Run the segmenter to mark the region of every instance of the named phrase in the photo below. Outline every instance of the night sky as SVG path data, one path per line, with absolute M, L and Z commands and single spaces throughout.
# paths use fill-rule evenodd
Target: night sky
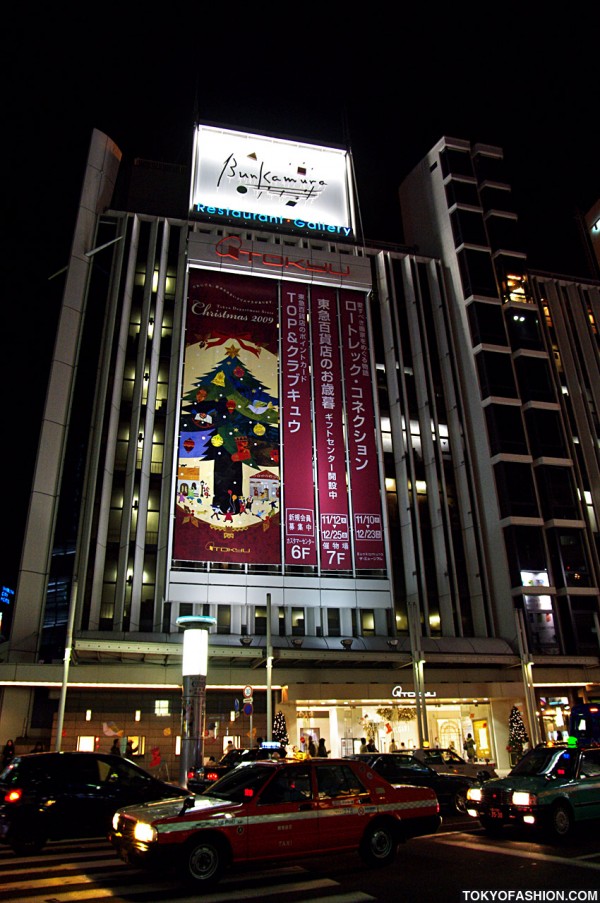
M 230 6 L 212 14 L 203 3 L 196 13 L 143 10 L 144 21 L 130 22 L 120 6 L 111 19 L 108 6 L 85 8 L 72 20 L 54 12 L 10 12 L 3 32 L 4 143 L 10 159 L 5 174 L 3 209 L 9 218 L 3 270 L 9 277 L 3 307 L 1 359 L 6 418 L 2 478 L 4 537 L 0 559 L 0 582 L 15 585 L 60 296 L 60 278 L 48 279 L 66 265 L 89 142 L 93 127 L 108 133 L 129 159 L 135 156 L 188 165 L 193 120 L 320 143 L 349 146 L 353 154 L 364 235 L 371 240 L 402 244 L 397 191 L 401 181 L 443 134 L 503 147 L 515 205 L 524 231 L 530 268 L 589 278 L 577 225 L 577 215 L 586 212 L 600 196 L 598 38 L 599 13 L 592 3 L 586 12 L 548 12 L 522 19 L 523 4 L 505 4 L 484 10 L 479 4 L 471 18 L 462 6 L 423 7 L 424 12 L 397 12 L 395 21 L 386 20 L 381 7 L 369 7 L 369 15 L 350 17 L 348 4 L 307 4 L 296 7 Z

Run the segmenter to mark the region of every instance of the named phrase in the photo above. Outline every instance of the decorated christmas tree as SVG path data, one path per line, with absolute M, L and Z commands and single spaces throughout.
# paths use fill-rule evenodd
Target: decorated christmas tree
M 278 741 L 283 746 L 289 745 L 289 739 L 287 731 L 286 720 L 285 715 L 279 710 L 274 717 L 272 735 L 274 740 Z
M 509 717 L 509 737 L 508 748 L 510 752 L 520 756 L 523 752 L 524 745 L 529 742 L 528 736 L 522 716 L 520 711 L 515 704 L 511 710 Z
M 232 496 L 239 496 L 242 491 L 242 465 L 258 470 L 262 467 L 279 464 L 279 418 L 278 401 L 238 357 L 240 349 L 233 339 L 225 349 L 227 355 L 208 372 L 197 379 L 192 389 L 184 395 L 182 426 L 186 432 L 200 431 L 202 435 L 202 459 L 214 461 L 214 501 L 224 511 L 232 505 Z

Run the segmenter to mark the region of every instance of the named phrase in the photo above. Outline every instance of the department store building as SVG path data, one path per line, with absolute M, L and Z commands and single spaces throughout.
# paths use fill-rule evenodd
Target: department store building
M 529 271 L 500 148 L 443 137 L 399 189 L 406 245 L 379 247 L 360 235 L 349 151 L 203 125 L 195 127 L 190 169 L 136 159 L 130 167 L 108 135 L 93 132 L 56 337 L 12 627 L 0 656 L 1 713 L 4 735 L 66 748 L 109 748 L 115 735 L 134 738 L 145 765 L 156 748 L 175 771 L 180 748 L 182 616 L 210 615 L 205 752 L 219 755 L 230 736 L 241 747 L 271 733 L 271 713 L 284 716 L 291 748 L 323 736 L 334 755 L 348 754 L 368 735 L 384 751 L 390 744 L 461 746 L 468 732 L 476 738 L 478 756 L 506 768 L 509 712 L 519 706 L 532 744 L 567 729 L 570 705 L 600 696 L 598 515 L 600 498 L 598 435 L 600 282 Z

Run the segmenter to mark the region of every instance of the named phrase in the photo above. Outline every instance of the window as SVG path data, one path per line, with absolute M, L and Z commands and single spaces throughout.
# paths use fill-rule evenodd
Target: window
M 525 595 L 523 598 L 527 632 L 530 649 L 533 653 L 546 654 L 556 654 L 560 652 L 552 607 L 552 601 L 550 596 L 533 596 Z
M 257 635 L 266 636 L 267 632 L 267 611 L 266 607 L 255 607 L 255 634 Z
M 500 255 L 495 259 L 496 269 L 499 275 L 502 299 L 504 303 L 532 303 L 531 293 L 527 275 L 523 260 L 508 257 Z
M 318 794 L 320 799 L 327 798 L 333 798 L 355 794 L 368 794 L 368 793 L 354 772 L 350 767 L 343 765 L 335 765 L 320 765 L 316 767 L 317 777 Z
M 155 700 L 154 707 L 154 714 L 159 717 L 168 716 L 170 713 L 169 700 Z
M 556 400 L 551 378 L 548 362 L 546 358 L 530 357 L 524 355 L 516 358 L 515 365 L 521 398 L 524 402 L 531 401 L 540 401 L 551 402 Z
M 538 313 L 524 308 L 518 309 L 511 307 L 506 310 L 506 322 L 512 350 L 524 349 L 539 350 L 544 350 L 544 346 L 540 330 Z
M 504 321 L 500 304 L 492 304 L 480 302 L 474 302 L 468 306 L 468 317 L 473 347 L 482 344 L 508 346 L 507 338 Z
M 95 736 L 90 736 L 82 735 L 77 737 L 77 743 L 76 747 L 77 751 L 91 752 L 95 751 Z
M 457 255 L 463 289 L 464 298 L 474 295 L 481 295 L 493 298 L 497 298 L 498 292 L 490 252 L 464 248 Z
M 544 542 L 543 531 L 541 527 L 511 526 L 506 528 L 504 532 L 509 564 L 511 571 L 511 578 L 512 586 L 543 585 L 549 585 L 547 553 Z
M 231 606 L 223 604 L 219 604 L 217 607 L 217 622 L 216 629 L 218 634 L 228 635 L 231 631 Z
M 476 361 L 479 377 L 481 395 L 482 399 L 492 396 L 511 398 L 517 397 L 511 358 L 509 354 L 489 351 L 482 351 L 476 355 Z
M 476 185 L 471 182 L 465 182 L 454 179 L 445 186 L 448 207 L 452 207 L 456 204 L 460 204 L 478 207 L 480 206 L 479 196 Z
M 339 609 L 333 608 L 327 608 L 327 631 L 329 636 L 336 637 L 342 636 L 341 635 L 340 613 Z
M 292 611 L 292 635 L 297 636 L 303 636 L 305 633 L 305 616 L 304 609 L 298 608 L 294 608 Z
M 373 610 L 360 610 L 361 630 L 361 636 L 375 636 L 375 619 Z
M 506 183 L 507 181 L 504 162 L 501 156 L 492 156 L 482 153 L 477 153 L 473 159 L 473 166 L 479 182 L 488 181 L 499 183 Z
M 534 468 L 539 489 L 543 516 L 545 520 L 558 519 L 577 519 L 578 513 L 571 469 L 562 467 L 550 466 L 542 466 Z
M 481 213 L 472 211 L 468 211 L 461 209 L 456 209 L 451 213 L 450 217 L 454 238 L 455 248 L 463 244 L 472 244 L 487 247 L 488 242 Z
M 512 198 L 510 190 L 508 186 L 502 187 L 491 185 L 485 185 L 480 188 L 479 194 L 484 211 L 496 210 L 507 212 L 514 212 Z
M 279 771 L 276 776 L 267 786 L 259 799 L 259 804 L 273 804 L 303 802 L 312 799 L 311 770 L 307 765 L 306 768 L 291 767 Z
M 590 570 L 585 549 L 583 532 L 575 529 L 552 529 L 547 532 L 549 545 L 552 555 L 556 585 L 563 586 L 586 587 L 591 585 Z
M 529 447 L 534 458 L 564 458 L 568 457 L 560 415 L 558 411 L 551 411 L 540 408 L 530 408 L 525 414 L 525 423 L 529 440 Z
M 493 251 L 519 251 L 523 246 L 523 239 L 517 217 L 498 215 L 491 215 L 486 218 L 486 224 L 489 244 Z
M 500 462 L 494 466 L 501 517 L 535 517 L 539 516 L 531 469 L 529 465 L 512 462 Z
M 581 767 L 581 774 L 585 777 L 600 777 L 600 751 L 596 750 L 589 750 L 584 752 Z
M 527 455 L 528 449 L 522 420 L 520 407 L 506 404 L 490 404 L 485 407 L 485 411 L 491 454 L 496 455 L 501 453 Z
M 474 177 L 472 162 L 470 154 L 468 150 L 463 151 L 451 148 L 446 148 L 440 152 L 440 161 L 444 178 L 451 174 L 454 175 Z

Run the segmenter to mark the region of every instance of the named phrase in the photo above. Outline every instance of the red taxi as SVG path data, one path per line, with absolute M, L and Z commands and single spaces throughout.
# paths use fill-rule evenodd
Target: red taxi
M 413 837 L 435 832 L 440 824 L 438 801 L 432 789 L 414 786 L 392 786 L 365 762 L 317 758 L 300 761 L 258 761 L 239 766 L 195 797 L 123 808 L 115 813 L 109 839 L 123 860 L 137 866 L 175 867 L 181 877 L 199 887 L 213 886 L 231 864 L 295 859 L 325 853 L 356 849 L 368 865 L 386 865 L 394 860 L 399 843 Z

